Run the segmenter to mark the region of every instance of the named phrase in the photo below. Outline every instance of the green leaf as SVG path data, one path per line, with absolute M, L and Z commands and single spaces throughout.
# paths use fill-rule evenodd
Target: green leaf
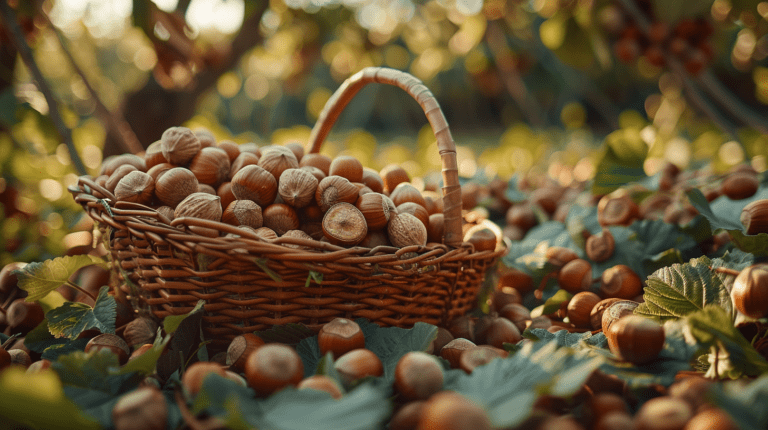
M 691 337 L 703 345 L 715 348 L 717 355 L 722 349 L 730 362 L 731 368 L 736 372 L 750 376 L 758 376 L 768 372 L 768 363 L 764 357 L 758 353 L 748 340 L 734 327 L 731 315 L 719 306 L 709 305 L 702 310 L 691 314 L 686 319 Z
M 722 308 L 728 314 L 735 318 L 735 314 L 729 293 L 721 277 L 710 269 L 711 260 L 704 255 L 685 264 L 674 264 L 656 271 L 647 279 L 643 297 L 645 301 L 635 310 L 635 314 L 640 315 L 660 321 L 679 318 L 700 310 L 710 304 L 714 304 Z
M 96 328 L 102 333 L 115 333 L 116 302 L 114 298 L 108 294 L 109 286 L 103 286 L 100 290 L 93 308 L 86 304 L 75 302 L 67 302 L 63 305 L 46 313 L 50 333 L 56 337 L 65 337 L 74 339 L 85 330 Z
M 180 315 L 172 315 L 168 316 L 163 319 L 163 328 L 167 334 L 173 334 L 178 328 L 185 319 L 200 312 L 203 308 L 205 301 L 203 300 L 199 300 L 196 305 L 189 313 Z
M 444 389 L 456 391 L 479 404 L 485 409 L 495 428 L 514 427 L 530 416 L 533 404 L 539 394 L 551 394 L 561 396 L 569 396 L 578 391 L 588 377 L 604 360 L 600 357 L 592 357 L 577 353 L 572 348 L 560 347 L 554 342 L 528 342 L 518 352 L 505 359 L 496 359 L 485 365 L 475 368 L 471 375 L 457 369 L 446 371 Z M 513 399 L 516 400 L 514 412 L 509 410 Z
M 268 258 L 259 258 L 257 259 L 255 258 L 251 260 L 268 275 L 273 281 L 278 282 L 282 282 L 281 276 L 268 267 L 267 262 L 268 264 Z
M 50 370 L 45 370 L 38 373 L 28 374 L 23 368 L 11 367 L 0 373 L 0 396 L 3 400 L 0 404 L 0 415 L 4 420 L 3 424 L 13 428 L 15 422 L 19 424 L 19 428 L 24 427 L 56 429 L 56 428 L 97 429 L 101 428 L 98 424 L 84 415 L 75 404 L 66 397 L 61 383 L 55 373 Z
M 131 360 L 120 368 L 120 373 L 123 374 L 136 373 L 147 376 L 155 372 L 157 362 L 170 340 L 170 335 L 166 335 L 161 341 L 156 343 L 148 350 L 140 356 Z
M 551 297 L 546 300 L 543 307 L 541 314 L 546 315 L 551 314 L 559 310 L 563 304 L 569 302 L 574 295 L 565 290 L 560 289 Z
M 727 382 L 720 384 L 714 384 L 710 387 L 709 391 L 713 404 L 723 409 L 734 419 L 739 429 L 746 430 L 763 430 L 768 428 L 768 410 L 765 406 L 765 400 L 768 396 L 768 375 L 764 375 L 746 385 L 740 382 Z
M 584 345 L 597 348 L 607 348 L 607 337 L 601 332 L 594 335 L 590 332 L 580 333 L 570 333 L 566 330 L 562 330 L 552 333 L 545 329 L 535 328 L 537 329 L 526 329 L 522 335 L 526 338 L 534 341 L 555 342 L 558 347 L 568 347 L 576 349 L 581 349 Z
M 42 359 L 47 359 L 51 361 L 55 361 L 61 356 L 69 354 L 78 351 L 83 352 L 90 339 L 87 338 L 71 340 L 61 338 L 67 342 L 48 346 L 43 352 L 41 356 Z
M 305 288 L 309 286 L 311 281 L 314 281 L 316 284 L 321 285 L 323 280 L 323 275 L 322 273 L 310 270 L 307 279 L 305 283 Z
M 167 353 L 162 355 L 157 361 L 157 373 L 161 380 L 165 381 L 175 372 L 182 369 L 198 347 L 199 344 L 205 340 L 201 338 L 201 326 L 204 309 L 204 300 L 199 300 L 195 307 L 189 313 L 182 315 L 178 315 L 165 317 L 163 321 L 163 326 L 167 334 L 171 336 Z
M 68 281 L 69 278 L 78 270 L 83 267 L 91 265 L 99 265 L 103 267 L 108 268 L 107 262 L 100 258 L 88 255 L 78 255 L 76 256 L 69 256 L 59 257 L 41 262 L 35 262 L 27 264 L 24 268 L 17 270 L 19 288 L 29 292 L 26 301 L 36 301 L 42 299 L 49 293 Z
M 505 196 L 507 200 L 513 203 L 525 201 L 527 197 L 524 193 L 520 191 L 518 185 L 519 179 L 518 175 L 513 175 L 507 183 L 507 187 L 505 191 Z
M 626 128 L 612 132 L 606 138 L 603 156 L 598 164 L 591 191 L 595 195 L 604 195 L 616 190 L 626 184 L 644 179 L 646 175 L 642 167 L 647 155 L 648 147 L 640 136 L 639 130 L 632 128 Z
M 77 351 L 59 357 L 51 366 L 58 374 L 65 387 L 71 386 L 96 390 L 109 395 L 118 395 L 136 388 L 144 376 L 137 373 L 121 373 L 117 355 L 108 350 L 101 349 L 87 352 Z
M 343 393 L 344 382 L 341 376 L 335 367 L 335 362 L 333 358 L 333 354 L 329 351 L 324 355 L 318 363 L 317 368 L 315 372 L 316 375 L 324 375 L 329 377 L 336 381 Z

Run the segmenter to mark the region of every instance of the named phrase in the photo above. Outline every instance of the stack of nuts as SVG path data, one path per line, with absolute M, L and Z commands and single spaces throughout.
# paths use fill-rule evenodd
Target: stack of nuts
M 270 239 L 283 236 L 324 241 L 345 247 L 391 245 L 398 247 L 442 242 L 443 232 L 442 199 L 432 191 L 422 192 L 410 183 L 410 177 L 402 167 L 390 164 L 379 172 L 365 167 L 355 157 L 339 156 L 332 159 L 322 154 L 304 154 L 303 146 L 297 143 L 259 147 L 254 144 L 239 144 L 229 141 L 217 142 L 207 130 L 193 131 L 184 127 L 172 127 L 164 132 L 160 140 L 151 144 L 143 156 L 124 154 L 105 159 L 97 183 L 113 193 L 118 201 L 134 202 L 152 207 L 161 215 L 159 219 L 169 223 L 175 218 L 193 217 L 222 222 L 254 231 L 259 236 Z M 478 228 L 469 233 L 477 249 L 494 249 L 498 245 L 496 234 L 488 241 L 490 230 Z M 192 227 L 191 231 L 216 238 L 221 232 Z

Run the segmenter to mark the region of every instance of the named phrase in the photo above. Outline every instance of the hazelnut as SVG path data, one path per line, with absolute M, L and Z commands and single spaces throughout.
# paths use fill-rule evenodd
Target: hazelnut
M 125 201 L 143 204 L 147 204 L 153 199 L 155 185 L 151 176 L 146 173 L 139 171 L 131 171 L 119 181 L 115 188 L 114 192 L 115 198 L 119 201 Z
M 127 324 L 123 333 L 123 337 L 129 347 L 151 343 L 155 339 L 158 326 L 154 320 L 148 317 L 138 317 Z
M 450 341 L 440 349 L 439 354 L 443 359 L 447 360 L 453 369 L 458 369 L 460 366 L 460 361 L 461 355 L 464 351 L 476 346 L 476 344 L 468 339 L 459 337 Z
M 570 323 L 579 328 L 584 328 L 591 329 L 592 324 L 591 319 L 591 313 L 594 308 L 601 300 L 597 294 L 587 291 L 583 291 L 574 295 L 568 303 L 567 308 L 567 313 Z
M 710 408 L 701 411 L 688 421 L 683 430 L 738 430 L 739 427 L 731 416 L 721 408 Z
M 622 360 L 630 362 L 637 365 L 647 363 L 655 359 L 663 348 L 665 340 L 665 336 L 663 328 L 660 324 L 652 320 L 636 315 L 628 315 L 621 318 L 609 328 L 613 342 L 609 342 L 610 351 Z
M 275 231 L 268 227 L 260 227 L 255 230 L 254 233 L 261 238 L 270 240 L 273 239 L 277 239 L 278 237 L 277 233 Z
M 502 349 L 505 343 L 515 344 L 521 340 L 522 340 L 521 332 L 513 322 L 506 318 L 502 317 L 496 317 L 498 318 L 493 318 L 489 325 L 484 332 L 484 338 L 482 343 L 493 346 L 497 348 Z
M 367 233 L 367 227 L 365 218 L 360 210 L 350 203 L 340 202 L 329 208 L 325 214 L 322 221 L 322 227 L 324 235 L 331 243 L 343 246 L 353 246 L 361 242 L 365 237 Z
M 120 180 L 122 180 L 128 173 L 139 170 L 134 166 L 130 164 L 126 164 L 118 167 L 108 178 L 105 183 L 105 188 L 110 191 L 114 193 L 116 187 Z
M 406 202 L 412 202 L 418 204 L 426 209 L 426 202 L 420 191 L 413 185 L 407 182 L 404 182 L 397 185 L 394 190 L 391 191 L 389 196 L 397 207 Z
M 635 415 L 633 430 L 682 430 L 693 415 L 687 403 L 682 400 L 667 396 L 652 398 L 643 404 Z
M 762 264 L 752 265 L 743 269 L 735 279 L 731 293 L 732 302 L 737 309 L 743 314 L 748 317 L 756 319 L 763 318 L 768 316 L 768 264 Z
M 285 144 L 285 147 L 292 151 L 294 155 L 299 162 L 301 161 L 305 153 L 304 146 L 299 142 L 293 141 L 295 142 L 290 142 Z
M 272 175 L 277 182 L 282 174 L 287 169 L 294 168 L 298 168 L 299 164 L 297 158 L 291 150 L 282 146 L 270 146 L 263 149 L 261 156 L 259 159 L 258 166 L 262 167 Z
M 340 155 L 333 159 L 329 167 L 329 175 L 335 175 L 343 177 L 354 183 L 357 182 L 362 182 L 363 174 L 363 166 L 359 160 L 352 156 Z
M 601 276 L 601 280 L 600 291 L 607 297 L 615 297 L 623 299 L 631 299 L 643 292 L 642 282 L 637 274 L 629 267 L 621 264 L 620 264 L 609 268 L 604 271 Z
M 748 198 L 754 195 L 757 191 L 759 187 L 759 181 L 757 175 L 751 172 L 743 171 L 737 171 L 729 174 L 723 181 L 721 187 L 722 193 L 732 200 L 740 200 Z
M 220 197 L 211 195 L 206 193 L 200 193 L 196 192 L 191 194 L 182 200 L 176 207 L 174 211 L 174 218 L 191 217 L 216 221 L 220 221 L 222 213 L 220 201 Z
M 147 171 L 146 161 L 138 155 L 127 153 L 109 157 L 103 160 L 100 175 L 104 175 L 111 176 L 118 167 L 127 164 L 133 165 L 136 169 L 143 172 Z
M 396 164 L 391 164 L 384 167 L 379 173 L 383 184 L 383 192 L 390 195 L 394 189 L 401 183 L 410 183 L 410 178 L 407 172 L 400 166 Z
M 547 263 L 557 268 L 562 268 L 568 263 L 579 258 L 575 252 L 568 248 L 557 246 L 553 246 L 548 248 L 545 252 L 545 256 Z M 583 269 L 583 263 L 581 263 L 582 267 Z
M 365 237 L 358 245 L 359 246 L 367 248 L 374 248 L 378 246 L 391 246 L 386 231 L 382 230 L 369 230 Z
M 223 149 L 216 147 L 206 147 L 196 154 L 190 163 L 189 169 L 195 176 L 200 184 L 206 184 L 215 187 L 228 179 L 230 168 L 230 162 L 228 154 Z
M 127 343 L 120 337 L 114 334 L 109 334 L 105 333 L 94 337 L 86 344 L 84 351 L 87 352 L 105 349 L 115 354 L 117 357 L 120 364 L 125 364 L 128 360 L 131 350 Z
M 490 430 L 494 428 L 486 412 L 478 405 L 461 395 L 453 391 L 442 391 L 432 396 L 424 406 L 415 430 L 439 429 L 444 430 L 464 430 L 468 429 L 479 430 Z
M 596 424 L 601 421 L 604 417 L 612 413 L 622 413 L 628 416 L 630 412 L 628 406 L 623 397 L 617 394 L 609 392 L 604 392 L 595 394 L 584 403 L 584 414 L 586 419 L 589 423 Z
M 639 218 L 639 208 L 635 202 L 626 194 L 616 195 L 611 195 L 603 196 L 598 203 L 598 221 L 602 226 L 619 225 L 628 226 L 635 220 Z
M 216 193 L 221 199 L 221 204 L 222 208 L 228 207 L 230 203 L 236 200 L 236 198 L 232 192 L 231 182 L 225 182 L 218 187 Z
M 220 150 L 221 149 L 226 152 L 229 160 L 230 164 L 234 162 L 240 154 L 240 149 L 237 143 L 230 140 L 224 140 L 219 142 L 217 146 Z
M 45 319 L 44 312 L 41 306 L 38 302 L 28 302 L 21 298 L 13 301 L 7 309 L 5 317 L 8 326 L 14 329 L 25 333 L 31 330 L 41 323 Z
M 376 354 L 367 349 L 362 348 L 350 351 L 344 354 L 336 360 L 334 367 L 341 376 L 345 384 L 349 384 L 364 377 L 371 376 L 382 376 L 384 371 L 382 362 Z
M 302 208 L 314 202 L 315 196 L 319 181 L 316 177 L 306 170 L 294 168 L 284 170 L 279 178 L 278 187 L 278 193 L 285 203 L 295 208 Z
M 577 293 L 589 289 L 592 283 L 592 268 L 590 263 L 585 260 L 577 258 L 566 263 L 560 270 L 558 274 L 558 282 L 561 288 L 571 293 Z
M 169 163 L 181 166 L 186 165 L 199 153 L 202 148 L 201 140 L 189 129 L 185 127 L 171 127 L 162 134 L 161 140 L 161 150 L 164 157 Z
M 25 368 L 27 368 L 33 363 L 28 352 L 21 349 L 11 349 L 7 351 L 10 356 L 12 364 L 22 366 Z
M 297 387 L 298 390 L 309 389 L 326 392 L 331 395 L 332 398 L 339 399 L 343 396 L 342 387 L 333 379 L 325 375 L 313 375 L 302 380 Z
M 468 315 L 463 315 L 450 321 L 447 328 L 455 338 L 464 338 L 474 342 L 475 340 L 475 319 Z
M 347 179 L 340 176 L 331 175 L 321 180 L 318 184 L 315 195 L 316 202 L 323 212 L 327 211 L 330 207 L 337 203 L 343 202 L 355 204 L 359 196 L 359 189 Z
M 469 348 L 462 352 L 459 361 L 459 367 L 468 374 L 471 374 L 475 368 L 489 363 L 493 360 L 499 358 L 505 358 L 507 353 L 503 350 L 495 347 L 485 346 L 474 346 L 476 347 Z
M 444 378 L 442 367 L 434 356 L 420 351 L 413 351 L 405 354 L 399 359 L 395 368 L 394 377 L 394 386 L 396 391 L 405 399 L 409 401 L 418 400 L 426 400 L 434 394 L 442 390 Z
M 427 235 L 427 243 L 443 243 L 444 229 L 444 213 L 434 213 L 429 216 Z
M 300 162 L 300 167 L 309 166 L 315 167 L 319 169 L 328 177 L 331 161 L 331 159 L 327 156 L 322 154 L 316 153 L 310 153 L 303 156 Z
M 602 319 L 602 330 L 607 339 L 609 346 L 613 343 L 615 343 L 615 339 L 611 330 L 611 326 L 617 322 L 621 318 L 625 316 L 632 315 L 639 304 L 639 303 L 628 300 L 622 300 L 608 306 L 606 310 L 603 312 Z
M 530 311 L 523 305 L 518 303 L 510 303 L 505 305 L 498 311 L 499 315 L 513 322 L 521 333 L 525 330 L 527 321 L 531 319 Z
M 168 163 L 160 163 L 150 168 L 147 172 L 152 178 L 157 186 L 158 179 L 164 174 L 171 169 L 178 167 Z
M 290 385 L 296 386 L 303 379 L 304 373 L 303 362 L 295 350 L 288 346 L 281 344 L 267 344 L 258 348 L 248 356 L 245 366 L 245 373 L 248 384 L 256 392 L 257 396 L 267 396 Z
M 380 173 L 375 170 L 364 166 L 363 170 L 363 174 L 361 182 L 371 189 L 372 192 L 379 193 L 384 193 L 384 187 L 383 182 L 379 174 Z
M 157 180 L 155 188 L 155 194 L 160 201 L 165 205 L 174 208 L 183 200 L 188 196 L 197 192 L 198 186 L 198 180 L 190 170 L 182 167 L 176 167 L 168 170 L 160 176 Z
M 297 213 L 292 207 L 282 203 L 274 203 L 263 209 L 263 225 L 270 228 L 279 236 L 281 236 L 290 230 L 294 230 L 299 228 L 299 221 Z
M 258 348 L 265 344 L 263 339 L 253 333 L 246 333 L 235 337 L 232 341 L 231 341 L 227 350 L 226 359 L 226 365 L 239 372 L 244 372 L 246 362 L 250 354 Z
M 602 262 L 608 260 L 613 255 L 615 247 L 615 241 L 613 235 L 606 227 L 601 232 L 597 234 L 589 236 L 586 241 L 585 250 L 589 259 L 595 262 Z
M 131 354 L 128 359 L 128 363 L 129 362 L 141 356 L 148 351 L 153 348 L 153 344 L 149 343 L 147 343 L 142 345 L 138 348 L 134 350 Z
M 37 373 L 42 371 L 46 369 L 49 369 L 52 363 L 49 359 L 41 359 L 30 364 L 27 368 L 26 373 L 28 374 Z M 2 369 L 2 364 L 0 364 L 0 369 Z M 1 357 L 0 361 L 2 361 Z
M 333 356 L 337 358 L 349 351 L 365 347 L 365 339 L 363 333 L 358 324 L 351 320 L 344 318 L 336 318 L 331 321 L 323 325 L 318 335 L 318 344 L 321 354 L 324 355 L 328 352 L 332 352 Z
M 426 404 L 426 401 L 411 401 L 402 406 L 393 414 L 388 426 L 389 430 L 414 430 Z
M 308 172 L 314 176 L 318 181 L 318 183 L 327 176 L 323 171 L 313 166 L 302 166 L 304 167 L 300 167 L 300 169 Z
M 751 202 L 744 207 L 740 215 L 740 221 L 745 227 L 747 235 L 755 235 L 761 233 L 768 233 L 768 199 L 762 199 Z
M 618 298 L 608 298 L 602 300 L 596 304 L 594 306 L 590 312 L 590 316 L 591 328 L 594 330 L 598 330 L 602 329 L 602 317 L 605 310 L 611 305 L 622 300 Z
M 421 221 L 428 230 L 429 226 L 429 214 L 426 208 L 423 206 L 413 202 L 404 202 L 396 207 L 396 213 L 408 213 L 413 215 Z
M 226 377 L 225 369 L 220 364 L 212 362 L 196 362 L 186 368 L 181 378 L 181 384 L 192 397 L 196 396 L 202 388 L 205 378 L 212 374 L 216 374 L 223 377 Z
M 221 221 L 228 224 L 236 226 L 244 225 L 254 228 L 254 229 L 262 227 L 263 223 L 262 208 L 254 202 L 249 200 L 233 200 L 222 213 Z
M 231 162 L 230 169 L 228 175 L 228 179 L 231 180 L 237 172 L 238 172 L 244 167 L 248 165 L 258 165 L 259 157 L 253 153 L 247 152 L 241 152 L 234 161 Z
M 356 205 L 364 217 L 367 226 L 369 230 L 375 230 L 385 228 L 392 214 L 396 212 L 396 208 L 390 198 L 380 193 L 373 192 L 365 194 L 358 199 Z
M 473 245 L 476 252 L 489 251 L 494 251 L 499 244 L 499 239 L 494 232 L 483 224 L 478 224 L 468 229 L 464 236 L 464 241 Z
M 518 304 L 522 303 L 522 297 L 516 289 L 508 287 L 501 289 L 497 289 L 492 292 L 490 297 L 488 300 L 490 308 L 493 312 L 499 313 L 503 307 L 509 304 Z
M 213 133 L 208 129 L 203 127 L 199 127 L 194 130 L 192 130 L 193 134 L 198 138 L 201 144 L 201 148 L 207 147 L 211 147 L 216 146 L 216 139 Z
M 393 245 L 400 248 L 413 245 L 425 245 L 427 240 L 427 230 L 423 223 L 413 215 L 406 213 L 402 214 L 396 214 L 390 218 L 387 228 L 388 235 L 390 240 Z
M 308 234 L 301 230 L 289 230 L 280 237 L 286 238 L 290 238 L 314 241 L 314 239 Z M 314 249 L 311 247 L 298 244 L 290 243 L 283 242 L 282 244 L 287 247 L 297 249 Z
M 506 225 L 519 227 L 524 232 L 526 232 L 538 223 L 536 215 L 531 204 L 526 202 L 525 203 L 515 204 L 508 209 L 505 215 Z
M 272 204 L 277 194 L 277 181 L 271 173 L 259 166 L 255 165 L 247 165 L 238 171 L 231 180 L 231 190 L 236 199 L 241 200 L 251 200 L 263 208 Z
M 509 269 L 501 275 L 497 283 L 496 290 L 502 290 L 505 288 L 513 288 L 518 291 L 522 296 L 533 290 L 533 280 L 531 276 L 517 269 Z
M 121 396 L 112 409 L 112 423 L 116 430 L 166 430 L 168 409 L 165 397 L 158 388 L 147 386 L 143 386 Z

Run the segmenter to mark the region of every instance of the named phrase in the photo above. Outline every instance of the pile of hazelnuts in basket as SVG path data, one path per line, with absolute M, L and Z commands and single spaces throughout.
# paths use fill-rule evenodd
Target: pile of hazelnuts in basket
M 169 224 L 176 218 L 192 217 L 221 222 L 249 230 L 263 238 L 289 237 L 329 242 L 343 247 L 358 246 L 372 248 L 382 245 L 401 247 L 442 242 L 443 231 L 442 197 L 435 189 L 421 191 L 411 184 L 409 175 L 401 166 L 392 164 L 379 171 L 363 166 L 355 157 L 342 155 L 333 158 L 317 153 L 304 154 L 304 146 L 298 142 L 260 147 L 253 143 L 240 144 L 226 140 L 218 142 L 210 132 L 204 129 L 194 131 L 185 127 L 171 127 L 164 132 L 161 139 L 149 145 L 144 155 L 124 154 L 106 158 L 96 182 L 114 194 L 116 200 L 149 206 L 159 213 L 158 219 Z M 473 236 L 476 249 L 495 249 L 498 240 L 489 229 L 468 231 L 467 239 Z M 217 238 L 221 231 L 190 225 L 191 232 Z

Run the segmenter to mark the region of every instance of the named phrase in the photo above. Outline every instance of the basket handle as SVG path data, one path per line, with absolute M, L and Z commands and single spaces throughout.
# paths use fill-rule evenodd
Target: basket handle
M 328 100 L 318 118 L 309 138 L 309 153 L 317 153 L 338 117 L 349 102 L 361 88 L 370 83 L 380 83 L 396 86 L 404 90 L 420 104 L 436 137 L 442 164 L 444 220 L 444 245 L 459 247 L 463 243 L 462 230 L 462 209 L 461 188 L 459 184 L 456 147 L 443 112 L 431 91 L 417 78 L 407 73 L 394 69 L 378 67 L 368 67 L 348 78 Z

